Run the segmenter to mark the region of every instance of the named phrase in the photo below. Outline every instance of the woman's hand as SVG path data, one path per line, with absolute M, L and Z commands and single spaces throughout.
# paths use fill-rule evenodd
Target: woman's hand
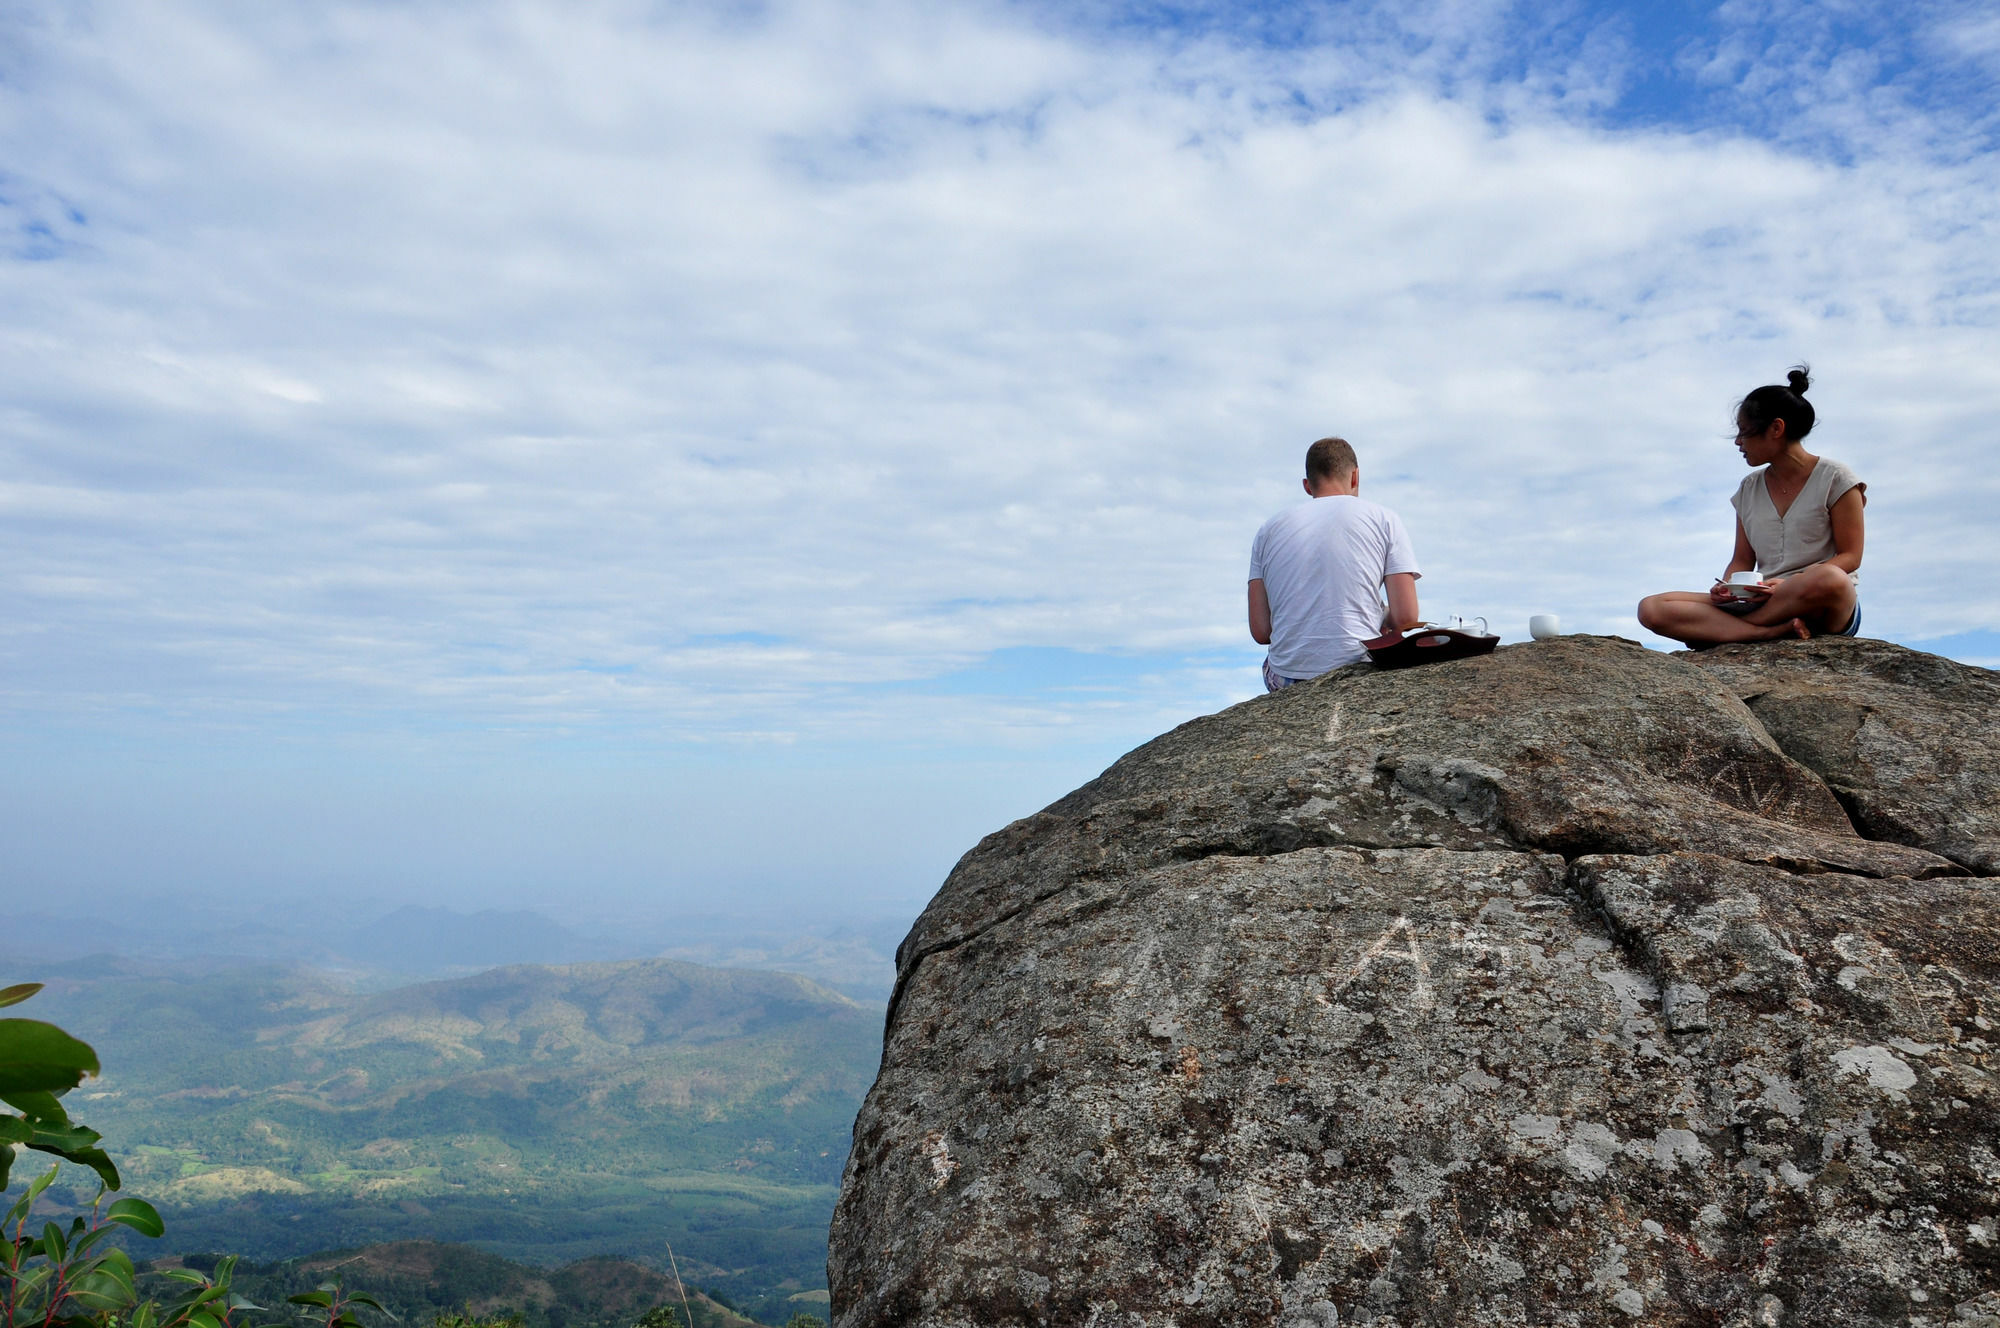
M 1746 605 L 1756 607 L 1767 601 L 1778 586 L 1779 582 L 1767 579 L 1748 586 L 1734 586 L 1722 580 L 1717 580 L 1712 586 L 1709 593 L 1711 603 L 1718 607 L 1740 607 Z M 1733 592 L 1745 589 L 1752 591 L 1748 597 L 1740 597 Z

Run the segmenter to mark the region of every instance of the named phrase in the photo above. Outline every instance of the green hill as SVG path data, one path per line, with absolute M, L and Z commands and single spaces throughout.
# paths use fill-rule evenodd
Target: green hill
M 410 1241 L 337 1251 L 269 1264 L 243 1263 L 234 1272 L 235 1291 L 262 1306 L 282 1305 L 287 1297 L 337 1277 L 349 1290 L 364 1290 L 378 1299 L 403 1323 L 420 1327 L 445 1313 L 461 1312 L 479 1316 L 519 1316 L 523 1328 L 630 1328 L 649 1310 L 661 1305 L 682 1308 L 682 1290 L 671 1276 L 628 1260 L 605 1257 L 587 1258 L 552 1270 L 518 1264 L 469 1246 L 425 1241 Z M 688 1285 L 685 1308 L 693 1314 L 696 1328 L 747 1328 L 753 1321 Z M 141 1268 L 144 1273 L 182 1266 L 213 1272 L 214 1257 L 198 1255 L 161 1259 Z M 808 1293 L 784 1305 L 780 1318 L 800 1311 L 825 1315 L 824 1298 Z
M 35 1011 L 94 1043 L 107 1069 L 70 1098 L 78 1114 L 108 1136 L 129 1189 L 161 1204 L 172 1250 L 227 1250 L 265 1261 L 390 1240 L 468 1241 L 501 1255 L 547 1265 L 610 1252 L 665 1266 L 669 1240 L 690 1280 L 772 1313 L 790 1295 L 823 1287 L 825 1236 L 853 1118 L 879 1060 L 881 1013 L 797 976 L 651 960 L 549 968 L 525 966 L 365 995 L 303 970 L 155 971 L 110 962 L 17 976 L 49 982 Z

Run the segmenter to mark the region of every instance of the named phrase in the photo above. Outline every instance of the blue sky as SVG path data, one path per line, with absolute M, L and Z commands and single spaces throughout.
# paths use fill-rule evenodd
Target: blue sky
M 1641 593 L 1706 583 L 1728 556 L 1733 400 L 1810 359 L 1823 449 L 1870 481 L 1867 629 L 1991 666 L 2000 659 L 1994 537 L 2000 18 L 1977 4 L 720 4 L 21 4 L 0 18 L 0 891 L 283 893 L 566 908 L 580 916 L 695 907 L 912 913 L 977 836 L 1056 797 L 1152 733 L 1254 693 L 1257 657 L 1240 621 L 1249 535 L 1296 494 L 1304 444 L 1331 431 L 1356 442 L 1366 493 L 1402 511 L 1425 567 L 1425 610 L 1484 615 L 1517 639 L 1533 611 L 1633 638 Z

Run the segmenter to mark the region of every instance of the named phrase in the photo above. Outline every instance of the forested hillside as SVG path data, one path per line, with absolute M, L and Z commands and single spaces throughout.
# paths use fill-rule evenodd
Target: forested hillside
M 598 1256 L 551 1269 L 527 1266 L 463 1245 L 410 1241 L 327 1252 L 301 1259 L 265 1264 L 241 1263 L 234 1270 L 233 1287 L 258 1305 L 275 1306 L 336 1276 L 354 1289 L 364 1287 L 403 1323 L 421 1327 L 458 1313 L 480 1319 L 517 1318 L 520 1328 L 631 1328 L 662 1305 L 693 1316 L 694 1328 L 746 1328 L 752 1321 L 692 1287 L 682 1288 L 669 1274 L 624 1260 Z M 805 1292 L 779 1303 L 764 1317 L 782 1323 L 796 1314 L 825 1315 L 825 1292 Z M 155 1276 L 173 1266 L 211 1272 L 215 1259 L 196 1255 L 159 1260 L 144 1271 Z
M 688 1278 L 753 1309 L 822 1286 L 826 1229 L 855 1111 L 879 1058 L 881 1013 L 797 976 L 651 960 L 555 967 L 518 967 L 365 995 L 305 970 L 167 971 L 108 961 L 25 975 L 48 982 L 37 1012 L 91 1040 L 106 1069 L 70 1099 L 119 1148 L 128 1190 L 157 1201 L 168 1218 L 167 1249 L 230 1251 L 265 1261 L 383 1240 L 469 1241 L 496 1253 L 545 1265 L 611 1252 L 663 1263 L 670 1240 Z

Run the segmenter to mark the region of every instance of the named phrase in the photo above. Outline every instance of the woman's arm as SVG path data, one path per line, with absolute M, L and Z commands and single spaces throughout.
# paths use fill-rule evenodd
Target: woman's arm
M 1851 575 L 1855 573 L 1862 562 L 1864 541 L 1864 499 L 1862 487 L 1857 484 L 1840 497 L 1828 511 L 1836 553 L 1825 562 L 1839 567 Z
M 1735 532 L 1735 546 L 1731 560 L 1721 580 L 1726 581 L 1730 575 L 1740 571 L 1754 570 L 1757 561 L 1755 552 L 1739 517 L 1736 523 Z

